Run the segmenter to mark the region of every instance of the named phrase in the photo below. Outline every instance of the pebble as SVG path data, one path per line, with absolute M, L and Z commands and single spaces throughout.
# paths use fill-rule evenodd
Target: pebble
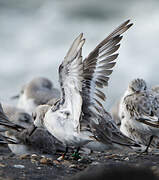
M 84 164 L 87 164 L 91 162 L 91 159 L 87 158 L 82 158 L 77 161 Z
M 92 162 L 91 165 L 97 165 L 101 163 L 98 162 Z
M 124 158 L 125 161 L 129 161 L 129 157 L 125 157 L 127 158 Z
M 30 155 L 28 154 L 23 154 L 19 156 L 19 158 L 20 160 L 25 159 L 29 159 L 30 157 Z
M 53 160 L 53 163 L 57 165 L 60 165 L 60 162 L 56 160 Z
M 111 154 L 113 155 L 108 155 L 104 157 L 107 159 L 111 159 L 117 157 L 119 157 L 115 154 Z
M 62 165 L 70 167 L 69 166 L 73 164 L 69 161 L 65 160 L 61 162 Z
M 48 158 L 44 157 L 40 159 L 40 163 L 43 164 L 53 164 L 53 162 L 51 158 Z
M 0 167 L 5 167 L 7 165 L 0 163 Z
M 39 156 L 35 154 L 32 154 L 31 156 L 31 160 L 32 159 L 38 160 Z
M 38 161 L 34 159 L 31 159 L 32 164 L 33 163 L 36 163 Z
M 47 158 L 43 157 L 44 158 L 40 159 L 40 163 L 45 164 L 49 163 L 48 162 Z
M 25 168 L 25 166 L 23 165 L 14 165 L 13 167 L 21 169 Z
M 72 164 L 68 167 L 71 168 L 77 168 L 77 165 L 73 164 Z

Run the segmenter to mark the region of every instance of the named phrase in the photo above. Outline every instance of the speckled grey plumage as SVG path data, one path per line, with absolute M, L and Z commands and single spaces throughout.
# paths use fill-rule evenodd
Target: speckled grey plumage
M 7 116 L 5 114 L 2 108 L 2 106 L 0 106 L 0 125 L 2 125 L 6 128 L 6 132 L 5 133 L 6 139 L 2 139 L 0 136 L 0 139 L 4 141 L 5 142 L 7 142 L 10 149 L 13 153 L 18 155 L 23 154 L 28 154 L 37 153 L 44 154 L 48 154 L 52 155 L 56 153 L 56 151 L 64 151 L 65 149 L 65 147 L 55 138 L 51 135 L 46 130 L 37 128 L 34 133 L 30 136 L 29 135 L 32 130 L 32 126 L 30 126 L 26 128 L 21 125 L 17 126 L 16 123 L 11 122 Z M 11 138 L 12 139 L 7 139 L 7 138 Z
M 123 108 L 124 117 L 121 121 L 121 125 L 120 129 L 124 134 L 138 142 L 143 143 L 141 144 L 147 145 L 151 136 L 156 136 L 156 137 L 152 143 L 151 146 L 158 148 L 159 138 L 158 140 L 159 134 L 159 122 L 158 124 L 159 116 L 159 102 L 155 92 L 149 88 L 147 87 L 146 82 L 142 79 L 133 79 L 135 80 L 131 81 L 121 103 L 121 104 Z
M 31 81 L 24 85 L 21 91 L 18 101 L 18 107 L 23 109 L 27 112 L 31 114 L 38 105 L 46 104 L 50 99 L 54 98 L 58 98 L 60 97 L 60 93 L 58 89 L 53 87 L 53 83 L 48 79 L 43 77 L 38 77 L 31 80 Z

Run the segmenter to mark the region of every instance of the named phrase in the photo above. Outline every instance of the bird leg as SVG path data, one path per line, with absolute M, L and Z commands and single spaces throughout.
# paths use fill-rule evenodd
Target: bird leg
M 66 147 L 65 152 L 61 155 L 63 156 L 61 156 L 56 160 L 60 160 L 58 161 L 64 160 L 66 155 L 68 151 L 68 147 Z
M 154 135 L 150 136 L 149 142 L 146 148 L 141 154 L 145 153 L 148 154 L 148 150 L 150 146 L 154 136 L 152 136 Z
M 78 147 L 74 153 L 72 155 L 74 158 L 78 160 L 78 159 L 82 159 L 81 158 L 79 154 L 80 147 Z

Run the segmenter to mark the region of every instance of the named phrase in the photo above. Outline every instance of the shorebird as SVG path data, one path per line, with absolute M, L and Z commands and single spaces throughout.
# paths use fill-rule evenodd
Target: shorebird
M 106 146 L 122 145 L 133 146 L 138 146 L 135 142 L 123 135 L 111 120 L 111 116 L 105 111 L 102 105 L 101 100 L 105 101 L 105 95 L 100 89 L 108 85 L 109 76 L 112 72 L 112 68 L 113 68 L 115 64 L 114 60 L 117 58 L 118 54 L 114 54 L 118 49 L 120 45 L 119 43 L 122 38 L 121 34 L 122 34 L 128 29 L 132 26 L 128 20 L 122 24 L 116 29 L 95 48 L 83 62 L 82 59 L 82 48 L 84 44 L 83 34 L 80 34 L 74 41 L 72 45 L 59 68 L 59 80 L 61 88 L 61 99 L 56 102 L 52 107 L 47 110 L 45 114 L 41 115 L 38 114 L 37 110 L 34 114 L 34 123 L 35 127 L 42 127 L 46 129 L 54 136 L 66 146 L 66 153 L 68 148 L 68 147 L 72 146 L 77 148 L 76 154 L 80 148 L 89 144 L 92 148 L 98 144 L 99 146 L 104 144 L 106 150 Z
M 135 80 L 131 81 L 123 97 L 122 98 L 120 106 L 121 106 L 120 110 L 122 110 L 124 115 L 124 116 L 121 120 L 121 125 L 120 129 L 125 135 L 139 143 L 143 144 L 148 147 L 146 147 L 145 152 L 148 152 L 148 149 L 150 145 L 157 147 L 159 144 L 159 138 L 158 140 L 159 134 L 159 102 L 158 98 L 153 90 L 147 87 L 146 82 L 142 79 L 133 79 Z M 154 137 L 156 137 L 154 142 L 151 144 L 152 141 Z
M 8 118 L 9 120 L 10 121 L 17 124 L 27 128 L 28 127 L 33 124 L 33 120 L 31 115 L 30 115 L 22 109 L 9 105 L 3 103 L 2 106 L 4 112 Z
M 52 83 L 49 79 L 42 77 L 37 77 L 39 78 L 35 78 L 28 83 L 23 86 L 21 90 L 20 95 L 14 96 L 11 98 L 18 98 L 18 102 L 17 107 L 23 109 L 30 114 L 32 114 L 32 113 L 38 105 L 45 104 L 51 99 L 54 98 L 58 98 L 60 97 L 60 93 L 58 89 L 54 88 Z
M 1 134 L 0 135 L 0 144 L 8 144 L 9 149 L 15 154 L 17 155 L 26 154 L 31 154 L 35 153 L 44 154 L 48 154 L 52 155 L 56 153 L 58 151 L 63 151 L 64 153 L 65 149 L 64 146 L 54 137 L 47 131 L 43 129 L 36 129 L 36 130 L 30 137 L 30 133 L 32 130 L 33 126 L 30 125 L 29 127 L 25 128 L 24 126 L 11 122 L 4 112 L 2 107 L 0 103 L 0 126 L 3 126 L 5 129 L 5 135 Z

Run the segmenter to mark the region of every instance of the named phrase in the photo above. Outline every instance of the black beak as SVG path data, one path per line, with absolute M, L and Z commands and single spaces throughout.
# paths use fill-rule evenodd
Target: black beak
M 32 125 L 32 126 L 29 131 L 30 131 L 29 134 L 29 136 L 31 136 L 37 128 L 35 125 Z
M 14 95 L 16 96 L 12 96 L 11 99 L 17 99 L 21 96 L 19 95 Z

